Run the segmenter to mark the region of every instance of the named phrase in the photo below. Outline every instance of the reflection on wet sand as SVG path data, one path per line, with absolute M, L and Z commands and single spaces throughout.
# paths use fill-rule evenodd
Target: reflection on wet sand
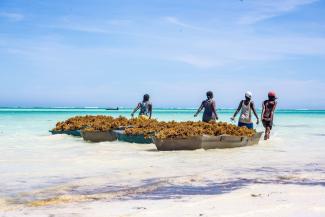
M 311 178 L 307 178 L 298 174 L 291 173 L 279 173 L 282 175 L 275 175 L 274 172 L 272 176 L 256 178 L 240 178 L 223 180 L 223 181 L 214 182 L 210 180 L 204 180 L 199 177 L 172 177 L 164 179 L 153 179 L 143 180 L 139 186 L 110 186 L 96 187 L 80 189 L 80 187 L 75 185 L 68 185 L 55 188 L 44 189 L 41 191 L 21 194 L 19 198 L 13 198 L 3 203 L 14 205 L 32 206 L 33 207 L 58 205 L 67 203 L 80 202 L 103 200 L 107 201 L 118 200 L 136 200 L 140 199 L 145 200 L 170 199 L 181 198 L 185 196 L 196 195 L 216 195 L 228 193 L 245 187 L 250 185 L 259 184 L 297 185 L 310 186 L 320 186 L 325 187 L 325 178 L 320 177 L 320 179 Z M 263 172 L 274 170 L 271 168 L 265 169 L 264 167 Z

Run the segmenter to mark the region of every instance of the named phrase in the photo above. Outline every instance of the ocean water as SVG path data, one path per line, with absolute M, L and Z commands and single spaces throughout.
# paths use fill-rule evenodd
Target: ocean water
M 1 108 L 0 114 L 0 213 L 4 216 L 15 216 L 11 213 L 7 215 L 8 210 L 17 212 L 28 207 L 42 207 L 43 211 L 57 205 L 68 204 L 76 209 L 82 203 L 97 201 L 103 201 L 107 202 L 147 200 L 151 201 L 179 199 L 198 196 L 224 195 L 255 185 L 295 186 L 296 187 L 307 186 L 313 189 L 325 189 L 325 111 L 299 110 L 278 110 L 275 117 L 274 125 L 270 141 L 262 141 L 255 146 L 234 149 L 158 152 L 153 144 L 134 144 L 119 142 L 88 143 L 79 138 L 63 135 L 52 135 L 47 131 L 55 126 L 55 123 L 76 115 L 99 114 L 117 116 L 121 115 L 129 117 L 131 110 L 107 111 L 103 109 L 23 109 Z M 153 116 L 160 120 L 200 120 L 193 117 L 195 110 L 191 109 L 155 109 Z M 234 110 L 219 110 L 219 120 L 228 122 Z M 260 124 L 256 130 L 264 130 Z

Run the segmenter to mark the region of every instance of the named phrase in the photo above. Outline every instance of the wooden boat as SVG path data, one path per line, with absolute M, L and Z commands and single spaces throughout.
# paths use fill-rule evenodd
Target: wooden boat
M 257 132 L 255 135 L 248 140 L 248 144 L 246 145 L 257 145 L 259 142 L 263 134 L 263 132 Z
M 211 136 L 207 135 L 190 137 L 186 138 L 174 138 L 162 139 L 152 138 L 158 150 L 162 151 L 183 150 L 194 150 L 203 148 L 204 149 L 214 149 L 233 148 L 253 145 L 258 144 L 260 139 L 262 135 L 262 132 L 257 132 L 253 137 L 239 136 L 224 135 L 216 136 Z
M 193 136 L 195 137 L 181 138 L 173 138 L 161 139 L 153 138 L 154 143 L 159 151 L 163 151 L 182 150 L 192 150 L 199 149 L 203 146 L 201 146 L 202 140 L 202 136 Z
M 257 132 L 253 137 L 241 136 L 222 135 L 218 136 L 208 136 L 206 135 L 202 136 L 202 142 L 201 144 L 203 149 L 212 149 L 221 148 L 219 149 L 228 148 L 233 148 L 247 146 L 258 144 L 259 141 L 263 133 L 261 132 Z
M 81 135 L 85 141 L 96 142 L 113 141 L 115 141 L 117 138 L 114 132 L 112 131 L 92 131 L 90 132 L 82 130 L 81 133 Z
M 53 130 L 48 131 L 54 135 L 59 134 L 73 135 L 72 136 L 82 137 L 81 136 L 81 131 L 79 130 L 61 131 Z
M 144 144 L 148 144 L 153 143 L 153 142 L 152 138 L 145 138 L 144 135 L 127 135 L 124 130 L 114 130 L 113 132 L 115 133 L 118 140 L 121 141 L 132 143 Z

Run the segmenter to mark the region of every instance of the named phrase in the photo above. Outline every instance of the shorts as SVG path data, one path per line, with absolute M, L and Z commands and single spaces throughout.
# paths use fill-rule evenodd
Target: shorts
M 262 123 L 265 128 L 270 127 L 268 128 L 272 129 L 273 122 L 271 121 L 266 120 L 262 120 Z
M 253 129 L 254 127 L 253 123 L 246 123 L 238 122 L 238 127 L 244 127 L 244 126 L 248 128 L 249 129 Z

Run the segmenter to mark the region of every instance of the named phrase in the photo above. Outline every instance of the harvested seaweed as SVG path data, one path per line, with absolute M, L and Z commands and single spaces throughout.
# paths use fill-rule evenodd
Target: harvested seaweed
M 238 127 L 234 125 L 223 122 L 217 122 L 219 123 L 213 122 L 208 123 L 202 122 L 194 122 L 190 121 L 184 122 L 177 122 L 174 121 L 170 122 L 153 122 L 149 123 L 145 126 L 130 128 L 125 130 L 125 133 L 129 135 L 143 135 L 146 137 L 150 136 L 154 132 L 156 138 L 160 139 L 173 138 L 183 138 L 195 136 L 210 135 L 216 136 L 220 135 L 224 135 L 245 136 L 251 137 L 255 135 L 256 131 L 245 127 Z
M 88 115 L 86 116 L 77 116 L 67 119 L 66 121 L 58 122 L 53 130 L 56 131 L 68 131 L 79 130 L 84 129 L 84 130 L 89 132 L 94 131 L 107 131 L 118 128 L 123 127 L 131 126 L 144 127 L 148 125 L 146 124 L 152 122 L 156 122 L 158 121 L 153 119 L 149 120 L 148 120 L 140 118 L 136 118 L 128 119 L 124 117 L 120 116 L 116 118 L 115 118 L 111 116 L 97 115 L 97 116 Z
M 159 121 L 155 119 L 150 119 L 136 118 L 128 119 L 121 116 L 116 118 L 101 115 L 95 116 L 88 115 L 86 116 L 78 116 L 70 118 L 63 122 L 58 122 L 53 130 L 59 131 L 78 130 L 83 129 L 87 132 L 100 132 L 109 131 L 123 127 L 126 135 L 142 135 L 147 138 L 153 135 L 158 139 L 175 138 L 184 138 L 194 136 L 211 135 L 215 136 L 222 135 L 246 136 L 251 137 L 255 135 L 256 131 L 245 127 L 238 127 L 234 125 L 223 122 L 209 122 L 211 123 L 189 121 L 181 122 L 170 121 L 170 122 Z
M 102 118 L 99 116 L 94 116 L 89 115 L 85 116 L 77 116 L 67 119 L 66 121 L 58 122 L 53 130 L 56 131 L 68 131 L 79 130 L 91 125 L 97 118 Z M 111 116 L 110 118 L 112 118 Z

